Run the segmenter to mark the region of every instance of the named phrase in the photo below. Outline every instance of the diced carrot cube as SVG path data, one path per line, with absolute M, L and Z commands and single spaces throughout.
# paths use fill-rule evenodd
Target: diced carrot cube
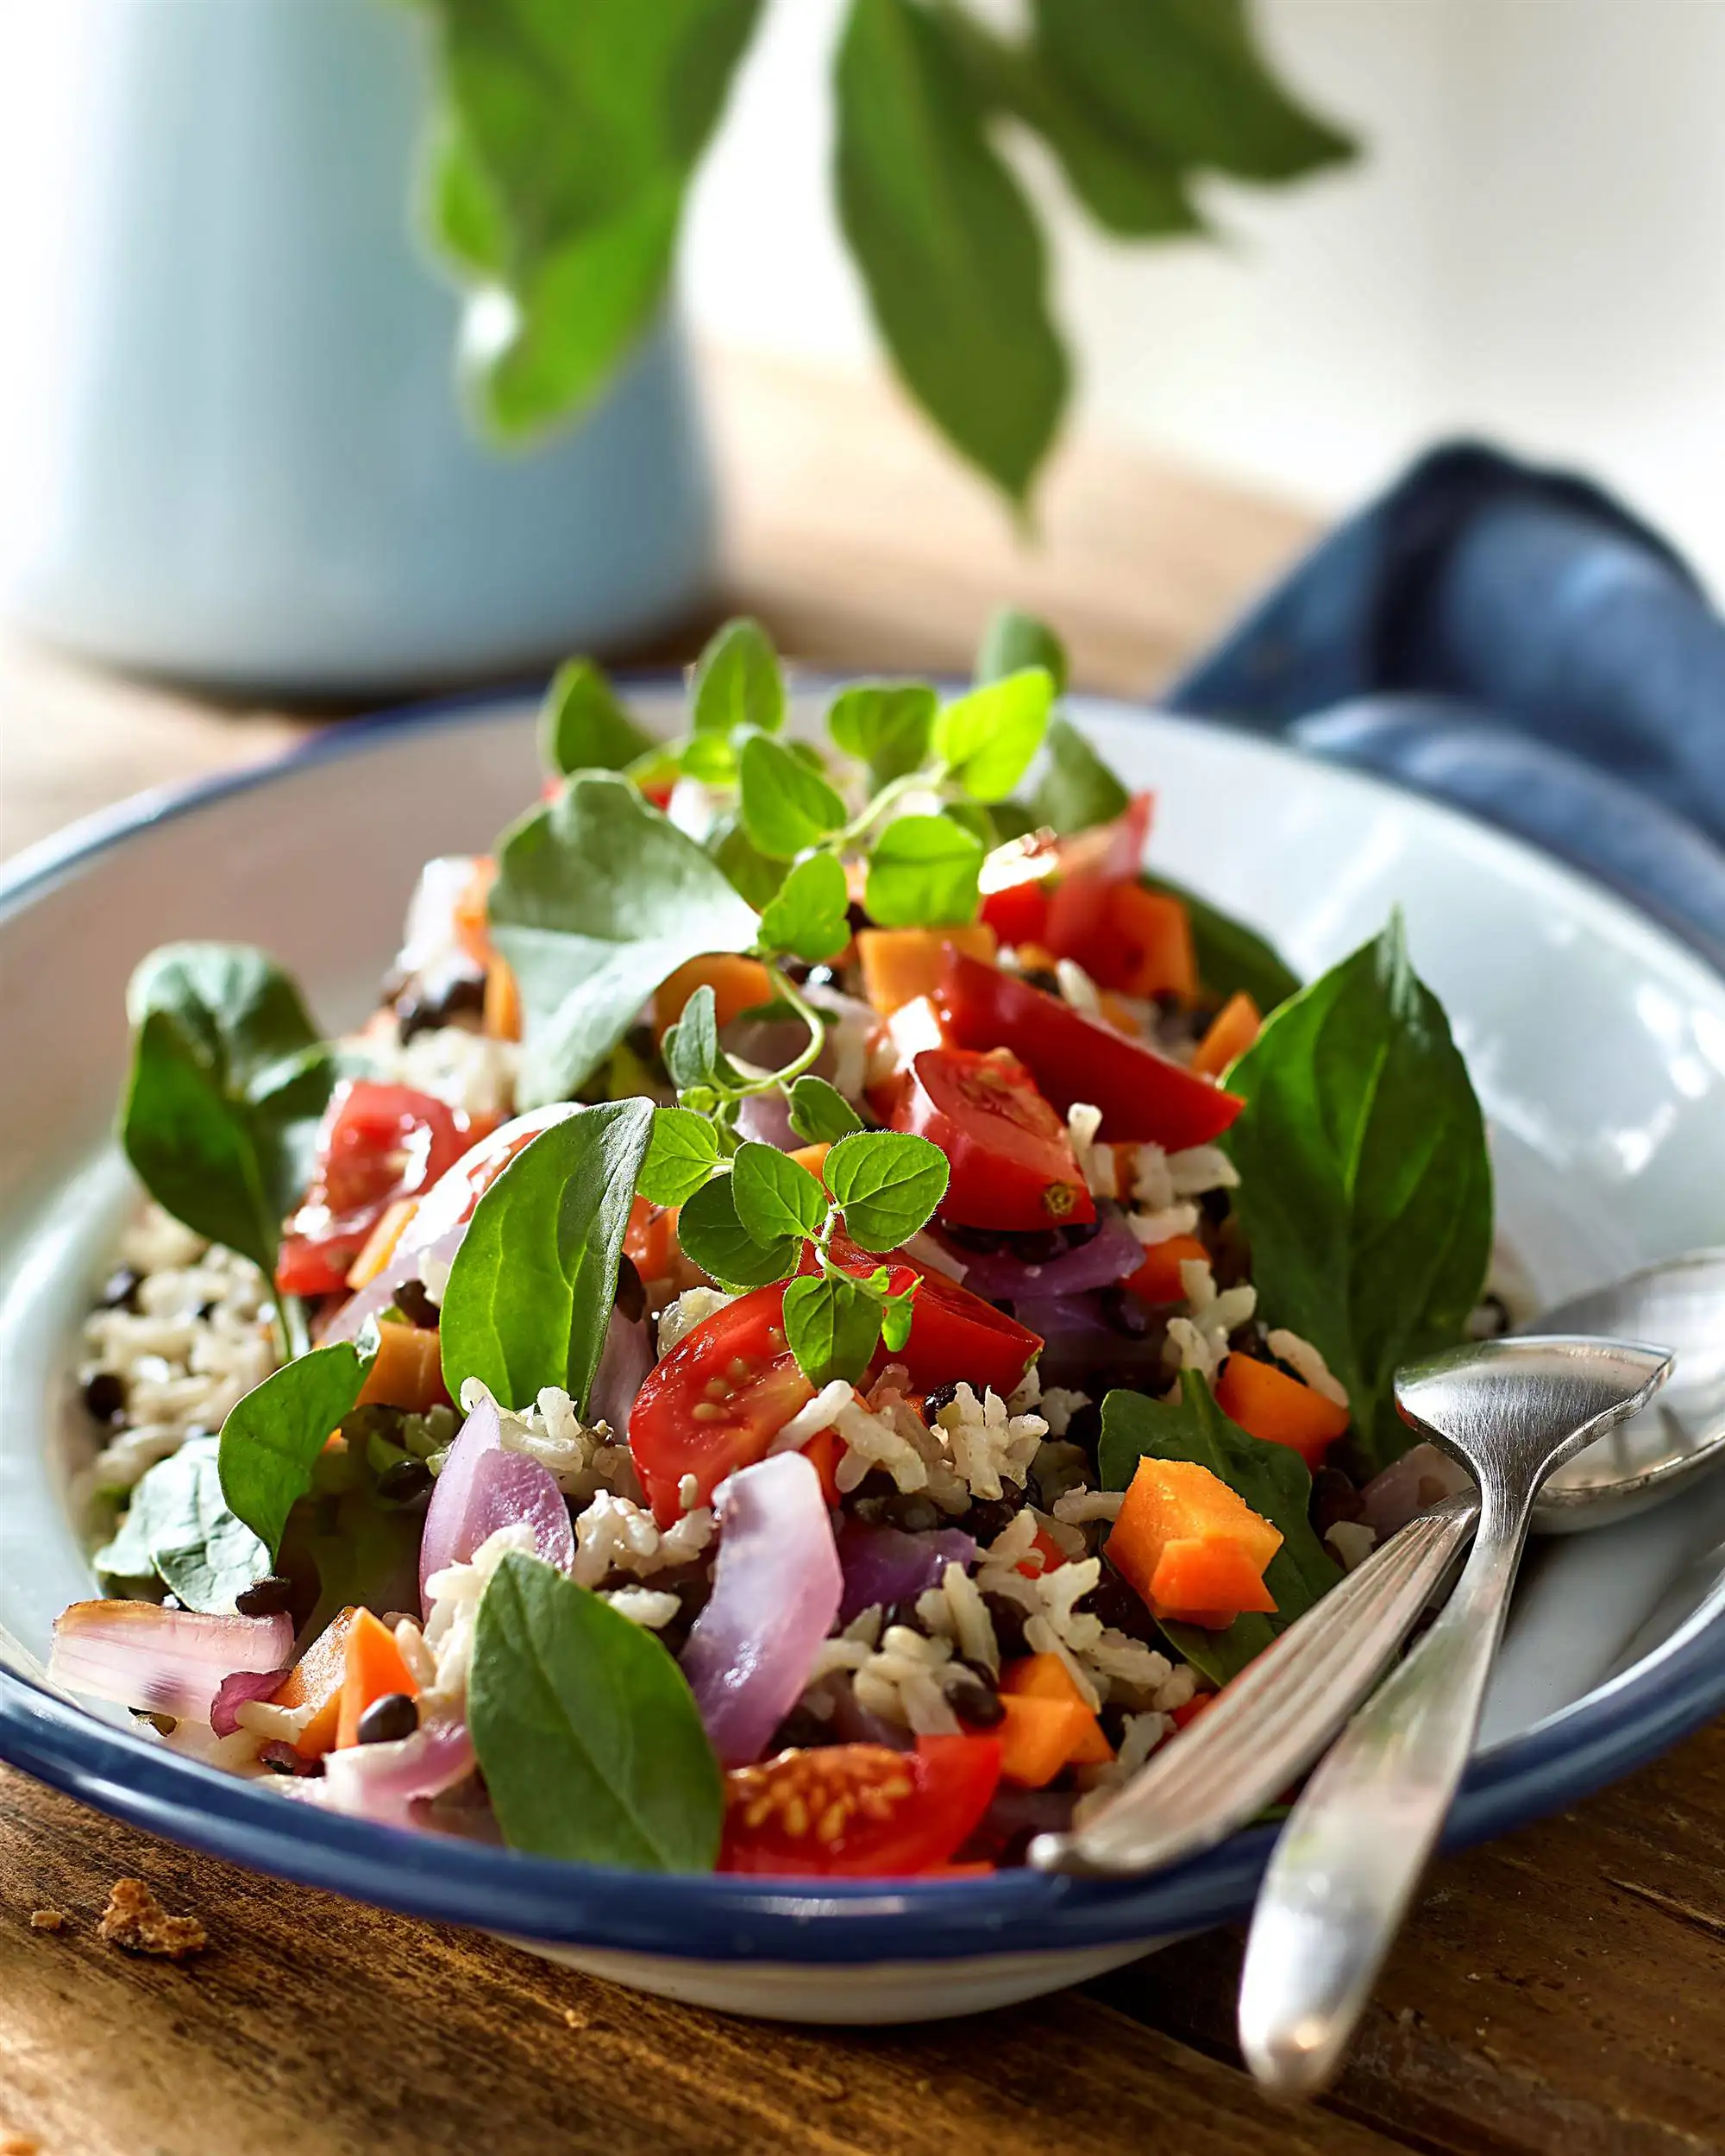
M 714 992 L 716 1024 L 722 1028 L 745 1011 L 773 1001 L 773 990 L 766 968 L 756 960 L 730 953 L 699 956 L 678 969 L 654 992 L 654 1033 L 659 1040 L 680 1016 L 689 999 L 700 986 L 710 986 Z
M 518 983 L 512 968 L 499 956 L 494 954 L 487 969 L 484 985 L 482 1024 L 485 1034 L 493 1039 L 518 1042 L 524 1034 L 524 1013 Z
M 351 1606 L 342 1610 L 312 1643 L 270 1699 L 272 1704 L 293 1710 L 313 1707 L 312 1716 L 294 1742 L 295 1749 L 305 1758 L 320 1757 L 336 1746 L 342 1693 L 345 1676 L 347 1637 L 359 1611 Z
M 1161 1460 L 1142 1457 L 1106 1545 L 1108 1560 L 1156 1614 L 1184 1616 L 1226 1611 L 1223 1624 L 1245 1607 L 1264 1607 L 1262 1574 L 1283 1542 L 1279 1530 L 1252 1511 L 1219 1476 L 1195 1462 Z M 1229 1581 L 1228 1600 L 1176 1609 L 1157 1590 L 1158 1568 L 1166 1549 L 1174 1543 L 1227 1543 L 1240 1551 L 1245 1571 L 1231 1568 L 1217 1575 Z M 1247 1600 L 1233 1601 L 1237 1586 Z M 1190 1562 L 1183 1553 L 1177 1564 Z
M 1164 1543 L 1151 1579 L 1148 1602 L 1153 1615 L 1223 1628 L 1242 1612 L 1273 1613 L 1277 1606 L 1246 1549 L 1238 1541 L 1217 1537 L 1175 1537 Z
M 1191 1067 L 1199 1073 L 1220 1079 L 1228 1065 L 1254 1043 L 1262 1025 L 1261 1016 L 1254 1000 L 1243 990 L 1237 992 L 1222 1005 L 1193 1054 Z
M 435 1329 L 423 1329 L 404 1323 L 387 1321 L 379 1326 L 379 1352 L 360 1392 L 357 1405 L 380 1404 L 420 1413 L 449 1400 L 442 1372 L 440 1334 Z
M 831 1147 L 829 1141 L 818 1141 L 792 1150 L 788 1157 L 818 1177 L 823 1175 L 826 1157 Z
M 932 993 L 944 977 L 945 948 L 950 945 L 965 955 L 991 964 L 998 949 L 995 931 L 985 920 L 967 924 L 932 928 L 866 928 L 858 932 L 856 941 L 867 999 L 882 1016 L 889 1017 L 903 1005 Z
M 343 1749 L 357 1744 L 359 1722 L 366 1711 L 375 1700 L 400 1693 L 415 1698 L 419 1688 L 402 1656 L 393 1635 L 369 1609 L 361 1608 L 354 1612 L 346 1636 L 342 1681 L 338 1701 L 336 1749 Z
M 392 1203 L 381 1216 L 347 1275 L 346 1285 L 354 1292 L 367 1285 L 384 1269 L 417 1204 L 415 1198 L 402 1198 Z
M 1127 1288 L 1148 1304 L 1162 1306 L 1185 1299 L 1185 1290 L 1180 1271 L 1181 1263 L 1204 1261 L 1209 1256 L 1203 1244 L 1194 1235 L 1176 1235 L 1146 1248 L 1144 1263 L 1124 1282 Z
M 1101 1764 L 1115 1757 L 1095 1713 L 1085 1702 L 1064 1662 L 1055 1653 L 1041 1653 L 1006 1663 L 1000 1671 L 1000 1689 L 1004 1697 L 1036 1699 L 1076 1704 L 1083 1709 L 1088 1722 L 1082 1738 L 1069 1755 L 1070 1764 Z
M 1261 1441 L 1285 1445 L 1296 1451 L 1309 1468 L 1320 1466 L 1328 1448 L 1344 1434 L 1351 1423 L 1349 1411 L 1275 1366 L 1235 1353 L 1226 1360 L 1214 1390 L 1218 1405 L 1241 1428 Z
M 1001 1744 L 1001 1780 L 1025 1788 L 1043 1788 L 1073 1758 L 1075 1749 L 1083 1744 L 1094 1718 L 1081 1702 L 1004 1694 L 1000 1701 L 1004 1713 L 994 1732 Z

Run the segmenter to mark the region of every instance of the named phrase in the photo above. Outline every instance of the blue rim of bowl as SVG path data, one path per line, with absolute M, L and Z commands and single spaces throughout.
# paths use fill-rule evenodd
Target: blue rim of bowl
M 434 1920 L 457 1923 L 567 1947 L 699 1959 L 843 1965 L 1094 1948 L 1169 1938 L 1245 1914 L 1275 1839 L 1271 1828 L 1251 1829 L 1189 1864 L 1135 1881 L 1085 1881 L 1013 1869 L 965 1881 L 799 1883 L 618 1872 L 375 1825 L 285 1800 L 278 1790 L 224 1774 L 98 1719 L 16 1671 L 0 1667 L 0 1758 L 98 1809 L 164 1838 L 267 1873 Z M 1461 1848 L 1553 1812 L 1653 1758 L 1725 1707 L 1725 1609 L 1571 1707 L 1475 1759 L 1446 1828 L 1445 1847 Z M 317 763 L 361 752 L 385 736 L 505 715 L 518 720 L 521 690 L 480 691 L 369 715 L 295 745 L 276 759 L 136 797 L 22 853 L 0 877 L 0 919 L 35 890 L 130 837 Z M 1415 797 L 1602 895 L 1694 959 L 1694 947 L 1596 879 L 1444 802 Z M 1371 772 L 1348 771 L 1352 782 L 1398 795 L 1413 790 Z M 674 676 L 636 676 L 640 688 L 668 686 Z M 1262 740 L 1260 747 L 1293 756 L 1295 749 Z

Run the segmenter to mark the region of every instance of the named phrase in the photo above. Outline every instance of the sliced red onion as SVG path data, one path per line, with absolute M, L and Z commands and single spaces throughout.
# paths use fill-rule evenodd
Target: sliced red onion
M 999 1251 L 965 1256 L 964 1286 L 986 1299 L 1033 1300 L 1070 1297 L 1109 1285 L 1137 1271 L 1144 1260 L 1144 1250 L 1122 1213 L 1108 1209 L 1095 1235 L 1047 1262 L 1030 1265 Z
M 559 1102 L 514 1118 L 468 1151 L 421 1199 L 403 1229 L 386 1264 L 376 1277 L 360 1290 L 319 1329 L 319 1344 L 354 1339 L 367 1320 L 388 1308 L 397 1290 L 407 1281 L 422 1278 L 425 1267 L 447 1267 L 459 1248 L 479 1196 L 516 1151 L 544 1129 L 577 1112 L 575 1104 Z
M 604 1420 L 618 1437 L 626 1436 L 630 1412 L 642 1386 L 655 1366 L 656 1357 L 651 1326 L 645 1314 L 630 1319 L 620 1306 L 614 1306 L 608 1323 L 605 1339 L 590 1391 L 588 1414 L 590 1421 Z
M 480 1461 L 474 1477 L 474 1497 L 461 1538 L 469 1546 L 458 1551 L 456 1562 L 465 1562 L 497 1530 L 524 1521 L 533 1528 L 536 1555 L 565 1574 L 573 1571 L 576 1546 L 569 1510 L 554 1476 L 543 1465 L 524 1454 L 506 1449 L 486 1454 Z
M 1414 1446 L 1365 1486 L 1361 1493 L 1364 1522 L 1375 1530 L 1381 1543 L 1421 1513 L 1430 1510 L 1445 1498 L 1474 1488 L 1474 1480 L 1465 1468 L 1435 1445 L 1423 1442 Z
M 66 1689 L 147 1712 L 204 1719 L 209 1717 L 218 1693 L 231 1675 L 278 1671 L 288 1662 L 292 1645 L 293 1625 L 285 1614 L 260 1618 L 230 1617 L 166 1609 L 147 1602 L 110 1600 L 73 1603 L 56 1619 L 47 1674 L 51 1681 Z
M 782 1152 L 793 1151 L 804 1142 L 791 1128 L 787 1099 L 781 1091 L 746 1096 L 737 1108 L 737 1128 L 741 1137 L 765 1144 Z
M 782 1068 L 805 1050 L 810 1035 L 803 1021 L 793 1015 L 762 1018 L 744 1015 L 728 1022 L 720 1031 L 720 1046 L 728 1055 L 764 1073 Z
M 329 1809 L 386 1825 L 411 1828 L 417 1824 L 412 1808 L 415 1801 L 440 1795 L 472 1771 L 476 1760 L 470 1735 L 463 1721 L 430 1721 L 399 1741 L 354 1744 L 328 1753 L 317 1800 Z
M 419 1583 L 423 1611 L 429 1614 L 428 1581 L 433 1575 L 469 1556 L 479 1544 L 467 1537 L 468 1515 L 486 1501 L 477 1486 L 479 1467 L 486 1456 L 501 1451 L 501 1425 L 497 1405 L 487 1397 L 470 1413 L 450 1448 L 428 1505 L 422 1535 L 419 1563 Z
M 837 1620 L 845 1625 L 868 1607 L 890 1608 L 894 1604 L 911 1600 L 939 1581 L 947 1562 L 957 1562 L 968 1570 L 976 1561 L 976 1544 L 970 1536 L 956 1528 L 913 1532 L 886 1526 L 874 1526 L 846 1515 L 835 1543 L 844 1580 Z
M 288 1675 L 286 1668 L 263 1672 L 242 1671 L 230 1674 L 222 1681 L 211 1706 L 210 1718 L 212 1732 L 219 1738 L 232 1735 L 239 1726 L 235 1710 L 243 1704 L 269 1698 Z
M 1144 1338 L 1127 1334 L 1108 1322 L 1099 1295 L 1095 1294 L 1063 1298 L 1013 1300 L 1012 1306 L 1015 1319 L 1040 1336 L 1044 1344 L 1036 1364 L 1043 1386 L 1073 1386 L 1093 1392 L 1099 1371 L 1106 1373 L 1109 1381 L 1163 1383 L 1163 1329 L 1156 1325 Z
M 816 1470 L 801 1455 L 787 1451 L 735 1472 L 715 1493 L 722 1534 L 712 1593 L 691 1632 L 681 1662 L 721 1763 L 733 1768 L 753 1763 L 800 1695 L 839 1607 L 844 1582 L 825 1500 Z

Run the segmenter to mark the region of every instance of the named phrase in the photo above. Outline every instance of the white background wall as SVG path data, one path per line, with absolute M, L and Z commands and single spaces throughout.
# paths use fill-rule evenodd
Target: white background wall
M 1214 186 L 1207 201 L 1232 243 L 1126 249 L 1095 236 L 1073 216 L 1048 166 L 1033 151 L 1022 160 L 1057 230 L 1059 306 L 1081 355 L 1082 418 L 1325 503 L 1345 502 L 1443 430 L 1482 429 L 1534 455 L 1588 465 L 1671 531 L 1725 591 L 1725 6 L 1721 0 L 1259 0 L 1267 41 L 1308 97 L 1368 138 L 1364 162 L 1289 192 Z M 703 328 L 738 343 L 853 365 L 869 363 L 874 341 L 829 208 L 826 71 L 841 0 L 777 0 L 695 205 L 687 258 L 689 301 Z

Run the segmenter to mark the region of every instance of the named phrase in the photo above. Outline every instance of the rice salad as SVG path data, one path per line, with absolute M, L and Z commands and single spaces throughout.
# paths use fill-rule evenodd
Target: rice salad
M 1304 986 L 1262 936 L 1145 868 L 1153 797 L 1128 793 L 1061 711 L 1064 658 L 1049 630 L 1009 611 L 993 624 L 969 693 L 869 681 L 835 697 L 819 747 L 787 739 L 781 669 L 756 624 L 728 623 L 693 669 L 686 732 L 653 740 L 588 661 L 561 669 L 542 713 L 544 795 L 485 853 L 426 864 L 375 1014 L 356 1034 L 329 1040 L 266 953 L 216 943 L 156 951 L 132 979 L 133 1063 L 119 1132 L 142 1190 L 83 1328 L 78 1376 L 93 1435 L 78 1487 L 106 1593 L 58 1620 L 51 1676 L 143 1716 L 166 1742 L 301 1801 L 383 1823 L 614 1866 L 805 1876 L 962 1875 L 1005 1865 L 1113 1791 L 1383 1535 L 1449 1486 L 1449 1469 L 1396 1422 L 1389 1388 L 1398 1361 L 1507 1322 L 1489 1290 L 1492 1191 L 1479 1109 L 1440 1009 L 1413 971 L 1400 924 Z

